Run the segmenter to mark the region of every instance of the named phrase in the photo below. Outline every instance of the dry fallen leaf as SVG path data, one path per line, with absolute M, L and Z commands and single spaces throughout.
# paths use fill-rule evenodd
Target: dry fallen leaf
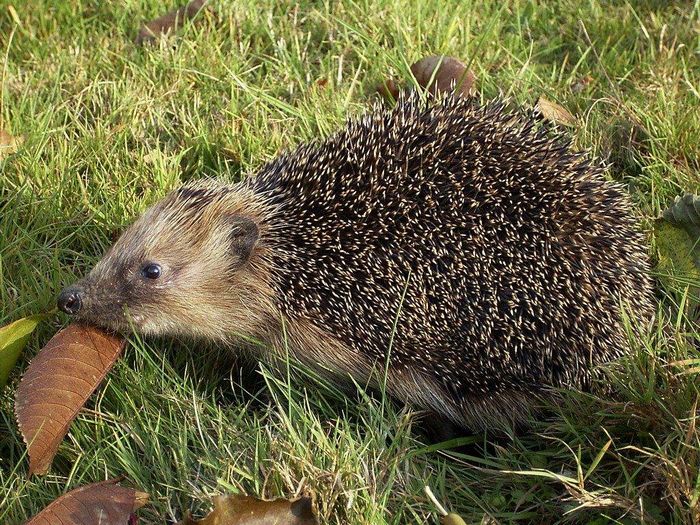
M 440 92 L 450 92 L 453 88 L 456 94 L 466 97 L 474 96 L 474 88 L 475 76 L 473 72 L 467 69 L 465 65 L 459 60 L 453 57 L 435 55 L 424 58 L 414 63 L 411 67 L 411 71 L 419 85 L 426 89 L 433 94 Z
M 316 525 L 318 522 L 313 512 L 311 499 L 305 497 L 292 501 L 281 499 L 266 501 L 247 496 L 231 495 L 213 497 L 214 509 L 207 516 L 200 520 L 194 520 L 188 515 L 179 525 Z
M 15 411 L 21 432 L 27 445 L 30 460 L 29 474 L 43 474 L 47 472 L 61 442 L 74 418 L 111 368 L 123 349 L 126 341 L 121 337 L 109 334 L 98 329 L 74 323 L 56 334 L 32 361 L 23 376 L 16 393 Z
M 0 128 L 0 160 L 16 152 L 24 140 L 22 136 L 13 136 L 4 130 Z
M 556 124 L 572 127 L 576 125 L 576 119 L 572 116 L 570 112 L 560 105 L 548 100 L 540 95 L 534 108 L 539 111 L 543 117 L 545 119 Z
M 61 496 L 32 518 L 24 525 L 54 525 L 58 523 L 65 525 L 126 524 L 134 511 L 146 504 L 150 495 L 129 488 L 116 485 L 118 479 L 113 479 L 80 487 Z
M 391 99 L 395 100 L 398 99 L 400 88 L 397 84 L 393 79 L 389 79 L 376 87 L 376 91 L 385 99 Z
M 459 60 L 453 57 L 436 55 L 426 57 L 412 64 L 410 69 L 418 85 L 427 90 L 434 95 L 439 93 L 454 92 L 458 95 L 467 98 L 475 95 L 475 74 L 470 70 Z M 383 98 L 397 100 L 401 87 L 392 79 L 388 79 L 376 87 L 376 90 Z
M 206 0 L 192 0 L 186 5 L 178 9 L 173 10 L 143 25 L 140 30 L 134 42 L 139 45 L 156 40 L 160 35 L 175 31 L 182 27 L 185 22 L 193 19 L 206 4 Z

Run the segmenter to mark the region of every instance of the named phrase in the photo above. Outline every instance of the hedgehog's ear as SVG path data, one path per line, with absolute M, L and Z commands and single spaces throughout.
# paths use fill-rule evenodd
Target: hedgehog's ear
M 230 235 L 231 251 L 241 265 L 247 262 L 259 237 L 259 229 L 257 224 L 250 218 L 240 215 L 231 215 L 227 221 L 231 228 Z

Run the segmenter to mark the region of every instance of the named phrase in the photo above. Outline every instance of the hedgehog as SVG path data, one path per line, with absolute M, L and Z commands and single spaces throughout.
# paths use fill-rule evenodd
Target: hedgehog
M 199 339 L 229 345 L 251 340 L 258 357 L 273 362 L 290 358 L 341 384 L 384 384 L 389 396 L 465 429 L 479 430 L 526 422 L 535 407 L 559 389 L 588 389 L 600 365 L 630 353 L 630 326 L 646 327 L 653 317 L 652 290 L 644 241 L 623 188 L 605 177 L 605 165 L 574 149 L 562 136 L 544 128 L 532 112 L 510 109 L 502 99 L 483 104 L 451 95 L 432 100 L 408 94 L 390 108 L 377 107 L 329 137 L 282 154 L 239 182 L 200 181 L 177 188 L 150 208 L 126 230 L 86 277 L 61 292 L 57 306 L 80 321 L 118 331 Z

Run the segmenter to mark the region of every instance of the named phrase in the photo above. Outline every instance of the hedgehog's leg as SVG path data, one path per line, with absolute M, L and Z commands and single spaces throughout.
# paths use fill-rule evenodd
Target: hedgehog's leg
M 451 420 L 437 413 L 431 411 L 419 420 L 417 425 L 418 429 L 424 433 L 430 443 L 434 444 L 443 442 L 458 438 L 467 436 L 472 433 Z

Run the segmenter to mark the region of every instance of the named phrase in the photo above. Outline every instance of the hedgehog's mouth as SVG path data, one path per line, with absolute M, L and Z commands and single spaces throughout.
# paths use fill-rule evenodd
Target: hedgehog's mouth
M 140 331 L 140 325 L 143 321 L 139 319 L 138 321 L 130 317 L 123 315 L 119 315 L 111 314 L 105 311 L 86 311 L 72 317 L 76 322 L 88 324 L 106 329 L 124 335 L 128 335 L 135 331 Z

